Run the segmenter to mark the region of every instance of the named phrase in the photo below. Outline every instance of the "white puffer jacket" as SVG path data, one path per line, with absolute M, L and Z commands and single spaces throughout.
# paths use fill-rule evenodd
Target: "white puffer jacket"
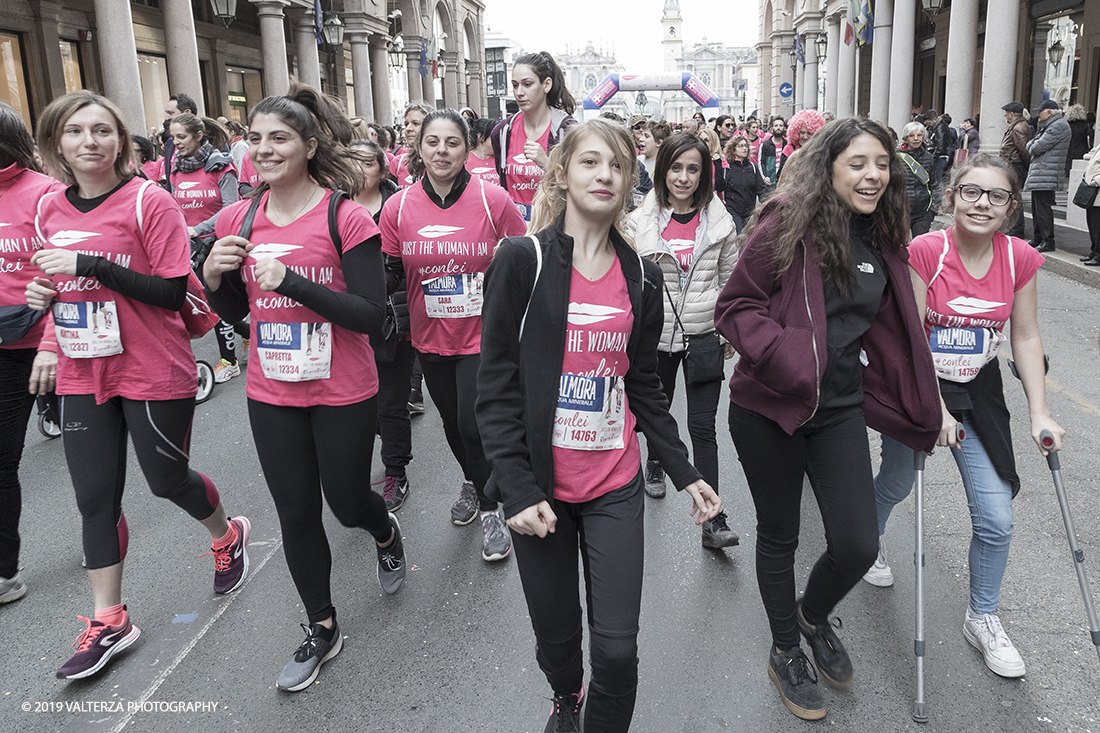
M 666 293 L 664 300 L 664 326 L 658 348 L 663 351 L 678 352 L 684 350 L 684 339 L 669 302 L 673 303 L 687 334 L 704 334 L 715 330 L 714 311 L 718 295 L 733 271 L 740 251 L 732 218 L 716 195 L 700 214 L 692 262 L 688 272 L 685 288 L 681 291 L 680 267 L 674 254 L 661 235 L 671 220 L 671 209 L 659 209 L 655 189 L 647 194 L 641 206 L 630 215 L 626 229 L 640 255 L 654 260 L 662 268 Z

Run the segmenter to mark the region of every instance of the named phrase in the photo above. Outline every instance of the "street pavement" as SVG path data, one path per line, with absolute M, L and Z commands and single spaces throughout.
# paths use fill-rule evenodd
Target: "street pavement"
M 284 694 L 274 689 L 276 675 L 301 641 L 305 617 L 285 565 L 276 515 L 257 460 L 245 409 L 244 377 L 216 387 L 213 398 L 196 409 L 192 463 L 217 483 L 228 511 L 251 519 L 250 573 L 244 588 L 224 598 L 212 594 L 213 563 L 202 528 L 172 504 L 152 497 L 131 452 L 124 505 L 131 534 L 123 596 L 143 637 L 92 680 L 68 682 L 54 678 L 93 607 L 81 560 L 80 523 L 60 441 L 43 439 L 32 423 L 23 460 L 23 575 L 31 591 L 25 599 L 1 608 L 0 731 L 386 731 L 438 733 L 465 731 L 542 732 L 551 694 L 535 661 L 534 643 L 513 557 L 493 565 L 480 560 L 480 529 L 450 525 L 449 508 L 462 482 L 433 407 L 413 421 L 416 459 L 409 469 L 413 493 L 400 514 L 410 568 L 404 587 L 392 598 L 381 593 L 375 578 L 376 556 L 368 533 L 343 527 L 325 510 L 334 559 L 333 595 L 346 645 L 308 690 Z M 936 451 L 926 468 L 926 677 L 927 725 L 913 723 L 913 499 L 896 509 L 885 536 L 897 585 L 883 590 L 861 582 L 835 611 L 855 668 L 855 683 L 846 691 L 826 689 L 827 726 L 843 731 L 1100 731 L 1100 664 L 1089 634 L 1050 474 L 1030 439 L 1022 390 L 1004 371 L 1022 490 L 1015 503 L 1016 527 L 999 613 L 1028 666 L 1026 678 L 1006 681 L 989 672 L 960 632 L 967 601 L 969 522 L 958 470 L 946 451 Z M 783 708 L 766 674 L 769 635 L 755 580 L 753 510 L 721 407 L 718 420 L 722 499 L 742 546 L 718 552 L 702 549 L 684 494 L 646 501 L 646 570 L 640 636 L 640 684 L 633 731 L 785 731 L 803 725 Z M 1039 320 L 1052 365 L 1047 384 L 1051 413 L 1067 431 L 1062 472 L 1084 551 L 1098 591 L 1100 552 L 1100 380 L 1096 380 L 1098 291 L 1047 266 L 1039 275 Z M 799 588 L 824 547 L 821 520 L 809 489 L 803 498 L 803 531 L 796 566 Z M 1066 266 L 1079 268 L 1069 233 L 1059 229 L 1058 245 L 1067 250 Z M 214 361 L 217 347 L 209 337 L 195 344 L 196 355 Z M 682 388 L 673 414 L 684 424 Z M 376 447 L 373 475 L 363 480 L 382 481 Z

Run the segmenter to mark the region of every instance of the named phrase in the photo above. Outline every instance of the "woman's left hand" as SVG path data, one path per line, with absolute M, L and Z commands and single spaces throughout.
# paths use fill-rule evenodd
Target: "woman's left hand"
M 1039 448 L 1043 456 L 1047 456 L 1051 451 L 1046 450 L 1042 445 L 1040 435 L 1045 429 L 1053 435 L 1055 443 L 1053 451 L 1059 451 L 1062 447 L 1062 441 L 1065 435 L 1065 430 L 1060 427 L 1048 414 L 1044 416 L 1033 417 L 1031 421 L 1031 431 L 1032 437 Z
M 30 377 L 28 390 L 32 394 L 45 394 L 55 389 L 58 358 L 55 352 L 43 350 L 38 350 L 32 365 L 32 372 Z
M 721 500 L 710 485 L 701 479 L 684 488 L 694 501 L 690 516 L 695 516 L 695 524 L 700 525 L 716 516 L 721 509 Z
M 282 283 L 286 274 L 286 265 L 274 258 L 264 258 L 257 261 L 254 272 L 255 279 L 261 290 L 266 291 L 275 291 Z
M 547 153 L 538 142 L 529 139 L 525 144 L 523 152 L 524 156 L 536 164 L 544 171 L 548 170 L 549 162 Z
M 736 355 L 736 351 L 731 343 L 725 343 L 723 349 L 724 347 L 724 360 L 730 360 Z
M 76 276 L 77 252 L 63 249 L 49 249 L 47 250 L 40 250 L 32 256 L 31 261 L 39 270 L 49 277 L 59 274 L 71 276 Z

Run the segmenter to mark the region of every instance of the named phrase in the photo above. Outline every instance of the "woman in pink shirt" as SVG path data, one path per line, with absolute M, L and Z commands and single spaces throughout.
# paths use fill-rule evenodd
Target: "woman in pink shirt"
M 416 176 L 410 175 L 409 166 L 409 156 L 416 142 L 421 125 L 426 115 L 433 110 L 423 102 L 413 102 L 407 106 L 403 117 L 404 125 L 402 132 L 404 137 L 404 145 L 393 152 L 389 167 L 390 173 L 400 188 L 406 188 L 416 181 Z
M 43 276 L 27 277 L 26 301 L 33 309 L 51 308 L 58 345 L 57 393 L 61 396 L 63 444 L 83 524 L 83 547 L 96 609 L 76 644 L 76 653 L 56 674 L 65 679 L 87 678 L 101 670 L 114 654 L 133 643 L 140 634 L 122 603 L 122 574 L 129 537 L 122 505 L 128 435 L 132 440 L 145 478 L 154 494 L 172 501 L 209 530 L 215 562 L 214 592 L 226 593 L 241 587 L 248 567 L 246 547 L 250 525 L 244 517 L 228 519 L 213 482 L 189 468 L 189 444 L 196 391 L 195 362 L 181 314 L 190 266 L 189 243 L 182 213 L 165 190 L 132 174 L 129 134 L 115 104 L 86 90 L 63 95 L 46 107 L 39 122 L 38 143 L 50 169 L 68 188 L 43 195 L 37 205 L 36 232 L 45 245 L 30 260 Z
M 511 541 L 495 501 L 487 498 L 483 492 L 489 473 L 474 415 L 480 357 L 482 286 L 484 275 L 500 238 L 522 234 L 526 226 L 502 189 L 472 177 L 464 167 L 470 148 L 468 124 L 456 111 L 444 108 L 425 116 L 414 151 L 412 170 L 422 180 L 386 201 L 380 221 L 390 291 L 396 291 L 401 278 L 405 278 L 412 341 L 431 394 L 443 420 L 447 441 L 466 478 L 451 512 L 451 522 L 459 526 L 472 523 L 480 514 L 483 533 L 483 560 L 502 561 L 511 552 Z
M 22 504 L 18 473 L 27 425 L 37 393 L 53 392 L 57 365 L 52 325 L 42 312 L 28 309 L 24 293 L 31 257 L 43 245 L 34 228 L 34 214 L 38 200 L 47 192 L 63 188 L 59 182 L 40 173 L 34 158 L 34 142 L 19 114 L 0 101 L 0 252 L 0 330 L 3 336 L 0 346 L 0 604 L 18 600 L 28 591 L 19 573 L 20 538 L 18 528 Z
M 381 331 L 385 290 L 378 230 L 369 212 L 352 201 L 342 201 L 344 191 L 356 192 L 363 184 L 362 155 L 349 147 L 353 128 L 334 102 L 306 85 L 294 84 L 287 95 L 264 98 L 249 115 L 249 154 L 264 180 L 252 198 L 227 208 L 216 224 L 218 238 L 202 270 L 210 302 L 222 316 L 238 322 L 250 314 L 253 327 L 247 384 L 248 412 L 259 459 L 279 516 L 287 563 L 307 614 L 306 637 L 278 676 L 277 688 L 291 692 L 305 689 L 316 679 L 322 664 L 341 652 L 342 642 L 330 588 L 332 556 L 322 521 L 322 494 L 340 523 L 369 531 L 378 549 L 378 580 L 384 593 L 393 594 L 402 586 L 406 568 L 400 526 L 382 498 L 369 487 L 376 417 L 377 374 L 368 334 Z
M 487 492 L 502 499 L 516 543 L 520 575 L 537 643 L 537 659 L 555 695 L 546 731 L 579 731 L 586 698 L 581 646 L 583 633 L 578 555 L 583 555 L 592 670 L 582 728 L 603 733 L 625 733 L 633 718 L 638 676 L 638 635 L 643 569 L 643 481 L 636 427 L 642 431 L 676 486 L 690 493 L 698 524 L 715 517 L 722 503 L 689 461 L 657 375 L 657 344 L 662 327 L 662 274 L 658 265 L 639 256 L 621 235 L 636 167 L 632 137 L 624 126 L 598 118 L 579 125 L 551 155 L 535 204 L 534 237 L 513 238 L 502 244 L 487 277 L 482 367 L 479 376 L 478 421 L 493 472 Z

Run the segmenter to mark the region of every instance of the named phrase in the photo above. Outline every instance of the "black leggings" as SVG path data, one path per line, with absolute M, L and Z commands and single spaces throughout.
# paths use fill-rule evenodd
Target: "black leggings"
M 21 489 L 18 474 L 29 419 L 35 398 L 28 390 L 28 385 L 36 350 L 32 349 L 0 349 L 0 578 L 12 578 L 17 573 L 20 547 L 19 524 L 21 512 Z
M 480 363 L 480 354 L 442 358 L 432 355 L 420 354 L 420 362 L 430 395 L 443 421 L 446 438 L 453 454 L 463 470 L 465 478 L 473 482 L 476 489 L 481 510 L 487 512 L 497 509 L 497 503 L 485 496 L 484 489 L 490 474 L 490 469 L 484 454 L 475 414 L 475 405 L 477 397 L 477 374 Z
M 311 623 L 323 621 L 333 614 L 330 583 L 332 557 L 322 521 L 322 493 L 334 515 L 344 526 L 364 528 L 380 542 L 389 540 L 391 530 L 384 499 L 370 488 L 370 479 L 376 416 L 374 397 L 360 402 L 342 406 L 283 407 L 248 399 L 249 417 L 260 463 L 279 516 L 286 560 L 293 579 Z
M 220 501 L 218 492 L 209 479 L 189 468 L 189 442 L 195 403 L 194 398 L 143 402 L 117 396 L 97 406 L 94 395 L 63 395 L 61 399 L 61 419 L 64 450 L 83 523 L 83 544 L 88 570 L 113 566 L 125 558 L 129 535 L 121 507 L 127 458 L 127 433 L 132 438 L 139 464 L 153 494 L 170 500 L 198 521 L 210 518 Z
M 556 531 L 544 538 L 513 533 L 519 571 L 537 643 L 536 657 L 555 694 L 574 694 L 580 691 L 583 680 L 582 636 L 583 632 L 577 561 L 578 551 L 583 564 L 592 671 L 587 697 L 584 729 L 604 733 L 620 733 L 629 729 L 635 705 L 638 677 L 638 632 L 643 575 L 644 529 L 643 477 L 641 471 L 628 485 L 588 502 L 574 504 L 554 500 L 551 505 L 557 517 Z
M 795 617 L 796 608 L 794 563 L 800 528 L 800 510 L 804 476 L 808 476 L 822 516 L 827 543 L 826 552 L 817 560 L 810 574 L 803 599 L 803 611 L 807 621 L 815 625 L 825 622 L 829 613 L 858 582 L 877 557 L 878 538 L 876 506 L 867 432 L 861 408 L 823 409 L 789 436 L 774 421 L 731 402 L 729 413 L 730 430 L 757 512 L 756 572 L 775 647 L 784 652 L 800 643 Z
M 685 384 L 688 430 L 691 439 L 693 462 L 705 481 L 718 493 L 719 469 L 716 429 L 716 416 L 723 380 L 696 384 Z M 675 392 L 677 373 L 686 356 L 686 351 L 670 352 L 658 350 L 657 371 L 662 383 L 662 387 L 671 408 Z M 648 460 L 657 460 L 651 454 Z
M 219 320 L 216 329 L 220 357 L 232 364 L 237 364 L 236 347 L 236 336 L 246 339 L 250 337 L 250 327 L 248 322 L 244 321 L 234 324 L 230 324 L 223 320 Z
M 396 346 L 394 360 L 387 362 L 376 361 L 379 382 L 377 398 L 378 426 L 381 439 L 381 456 L 387 476 L 405 477 L 405 468 L 412 460 L 412 440 L 411 421 L 408 404 L 413 363 L 416 353 L 409 340 L 401 339 Z

